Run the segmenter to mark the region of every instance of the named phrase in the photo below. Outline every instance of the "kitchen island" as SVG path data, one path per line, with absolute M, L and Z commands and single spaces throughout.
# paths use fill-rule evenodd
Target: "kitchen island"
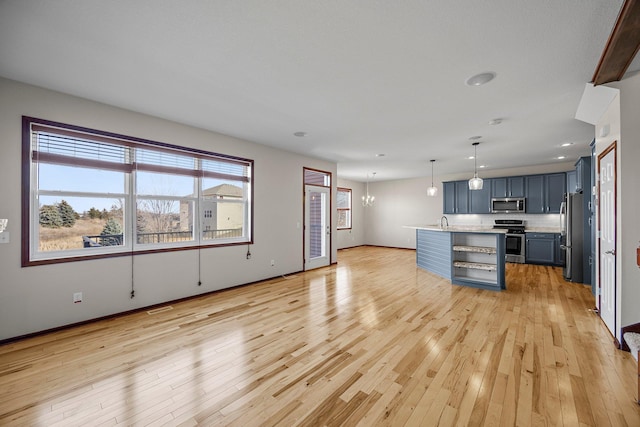
M 449 226 L 445 227 L 425 225 L 427 226 L 405 226 L 416 230 L 416 260 L 418 266 L 449 280 L 454 284 L 499 291 L 506 289 L 505 278 L 505 230 L 501 230 L 479 227 Z

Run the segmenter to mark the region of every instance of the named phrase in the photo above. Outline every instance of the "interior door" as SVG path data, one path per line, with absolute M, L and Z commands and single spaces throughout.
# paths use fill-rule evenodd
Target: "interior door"
M 305 260 L 304 269 L 307 270 L 326 266 L 330 264 L 330 236 L 331 232 L 330 217 L 330 188 L 319 186 L 309 185 L 305 185 L 305 227 L 304 231 L 305 235 Z
M 599 201 L 598 206 L 599 232 L 599 310 L 601 318 L 614 337 L 616 337 L 616 261 L 616 144 L 615 142 L 598 156 L 599 186 Z

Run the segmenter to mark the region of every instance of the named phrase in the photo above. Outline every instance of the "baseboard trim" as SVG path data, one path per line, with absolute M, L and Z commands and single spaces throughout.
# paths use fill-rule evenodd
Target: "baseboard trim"
M 172 304 L 178 303 L 201 297 L 220 293 L 234 289 L 248 286 L 263 282 L 265 282 L 279 278 L 304 272 L 300 270 L 259 280 L 237 285 L 222 289 L 215 290 L 203 293 L 172 300 L 162 302 L 130 310 L 119 312 L 104 316 L 88 319 L 83 321 L 77 322 L 26 334 L 0 340 L 0 346 L 21 341 L 27 339 L 45 335 L 51 333 L 69 329 L 99 321 L 106 320 L 139 312 L 152 310 Z

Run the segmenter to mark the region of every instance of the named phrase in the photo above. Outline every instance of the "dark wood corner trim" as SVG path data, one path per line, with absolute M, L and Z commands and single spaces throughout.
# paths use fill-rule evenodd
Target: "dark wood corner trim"
M 640 48 L 640 0 L 625 0 L 622 6 L 618 17 L 606 44 L 592 78 L 592 84 L 598 85 L 621 80 L 635 56 Z

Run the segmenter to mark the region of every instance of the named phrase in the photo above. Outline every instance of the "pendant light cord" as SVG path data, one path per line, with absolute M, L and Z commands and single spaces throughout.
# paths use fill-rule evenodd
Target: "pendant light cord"
M 475 142 L 473 143 L 474 147 L 474 177 L 477 177 L 477 146 L 479 143 L 480 142 Z
M 434 164 L 435 160 L 431 160 L 431 167 L 432 171 L 430 172 L 432 172 L 431 181 L 431 187 L 434 187 L 433 183 L 434 169 Z

